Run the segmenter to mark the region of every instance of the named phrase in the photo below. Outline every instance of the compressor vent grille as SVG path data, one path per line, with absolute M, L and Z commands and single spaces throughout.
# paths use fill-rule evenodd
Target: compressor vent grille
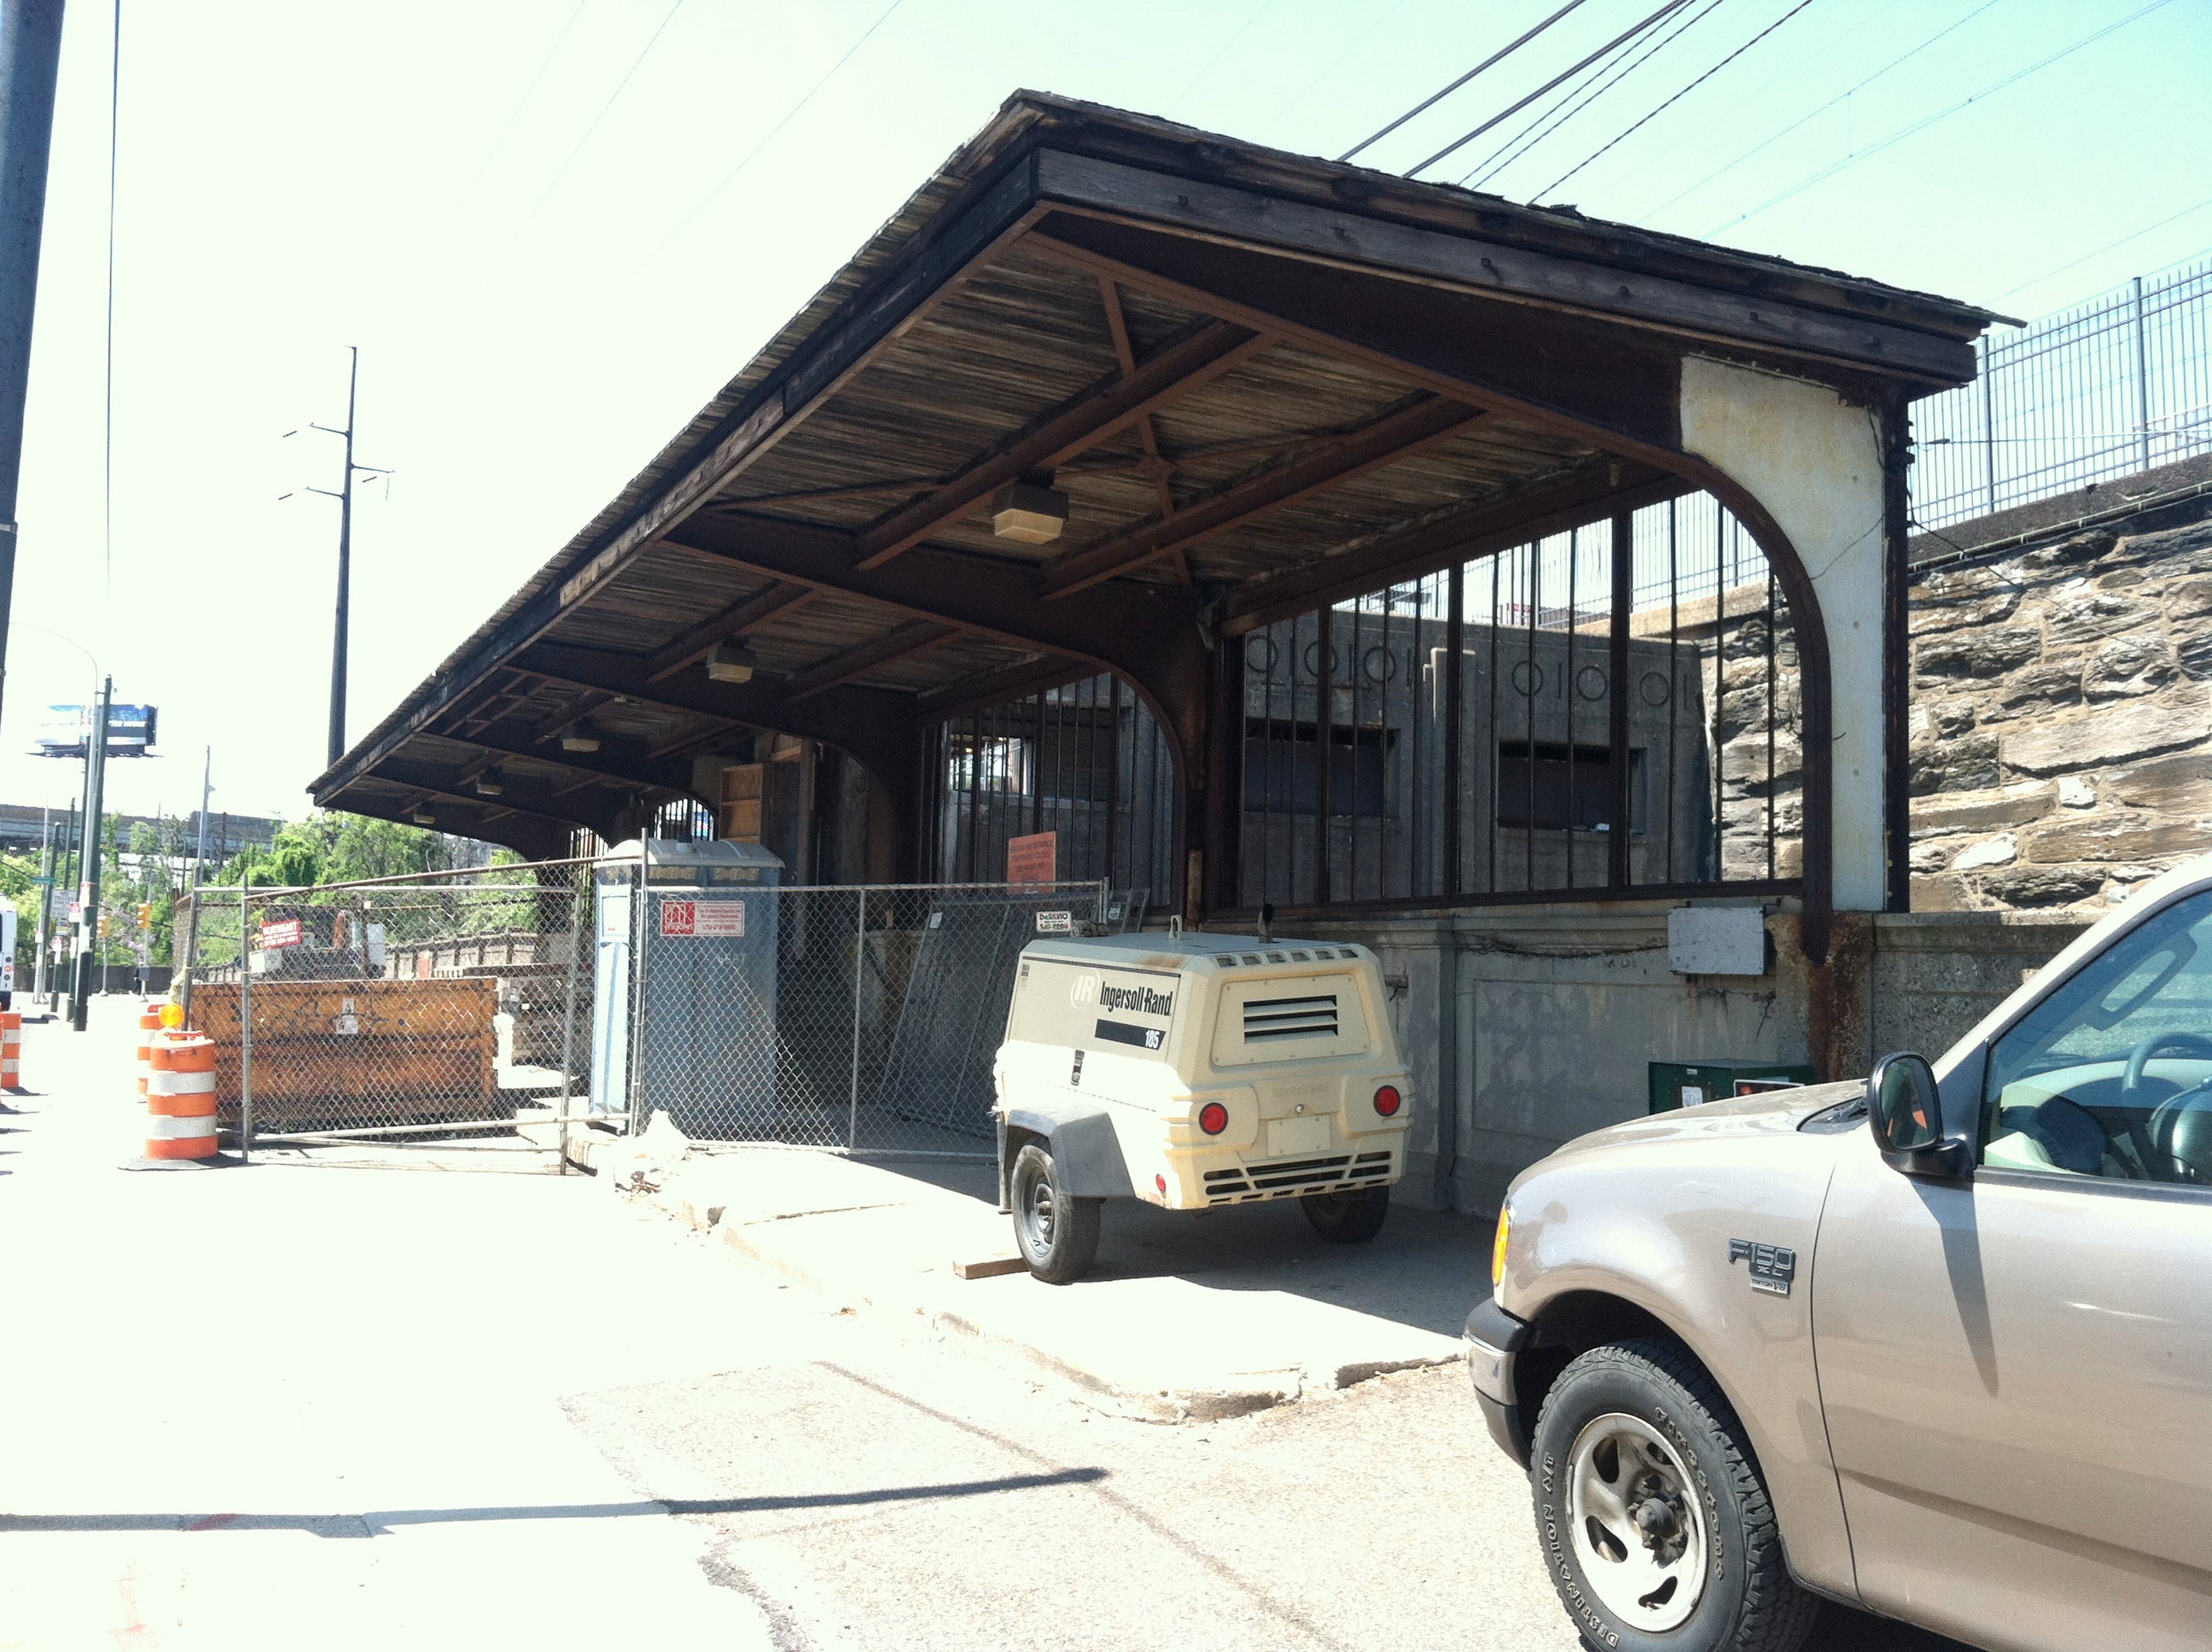
M 1247 1044 L 1281 1039 L 1336 1036 L 1338 1029 L 1338 999 L 1332 994 L 1248 1000 L 1243 1008 L 1243 1035 Z

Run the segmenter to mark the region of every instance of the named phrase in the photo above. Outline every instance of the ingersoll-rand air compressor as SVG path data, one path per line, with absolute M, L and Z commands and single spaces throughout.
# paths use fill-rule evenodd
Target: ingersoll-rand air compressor
M 1390 1187 L 1401 1175 L 1410 1099 L 1375 957 L 1357 944 L 1180 932 L 1039 938 L 1024 949 L 994 1072 L 1001 1211 L 1011 1213 L 1021 1254 L 1037 1278 L 1065 1284 L 1085 1273 L 1097 1254 L 1103 1200 L 1138 1199 L 1170 1210 L 1198 1211 L 1295 1197 L 1322 1236 L 1342 1243 L 1371 1240 L 1384 1223 Z

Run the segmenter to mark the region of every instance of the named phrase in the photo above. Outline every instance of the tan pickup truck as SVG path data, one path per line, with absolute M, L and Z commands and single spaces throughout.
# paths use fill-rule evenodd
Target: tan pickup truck
M 1530 1471 L 1537 1539 L 1562 1603 L 1589 1644 L 1645 1652 L 1788 1652 L 1807 1636 L 1822 1596 L 2007 1652 L 2212 1648 L 2212 858 L 2168 873 L 2076 941 L 1932 1066 L 1917 1054 L 1887 1057 L 1869 1081 L 1743 1097 L 1618 1126 L 1571 1143 L 1517 1178 L 1499 1218 L 1492 1294 L 1467 1322 L 1477 1397 L 1496 1442 Z

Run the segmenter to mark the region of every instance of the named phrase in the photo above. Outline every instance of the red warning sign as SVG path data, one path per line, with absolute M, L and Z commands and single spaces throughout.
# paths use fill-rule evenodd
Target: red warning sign
M 1056 830 L 1008 838 L 1006 844 L 1007 869 L 1006 882 L 1015 887 L 1049 884 L 1056 879 Z
M 660 909 L 660 933 L 663 938 L 743 937 L 745 933 L 745 901 L 727 899 L 699 901 L 663 900 Z

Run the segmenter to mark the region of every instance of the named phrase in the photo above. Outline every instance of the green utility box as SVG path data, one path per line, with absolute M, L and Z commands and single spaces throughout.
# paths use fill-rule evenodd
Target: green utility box
M 1717 1060 L 1692 1062 L 1650 1062 L 1648 1066 L 1649 1109 L 1652 1114 L 1768 1089 L 1820 1083 L 1817 1071 L 1809 1065 L 1744 1060 Z

